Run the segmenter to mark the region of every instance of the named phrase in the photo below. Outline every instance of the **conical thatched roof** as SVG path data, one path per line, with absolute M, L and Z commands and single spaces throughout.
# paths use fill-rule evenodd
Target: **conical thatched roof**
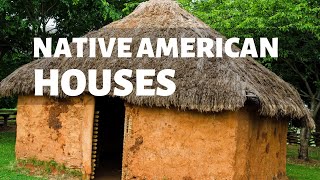
M 89 50 L 88 46 L 85 46 L 84 58 L 50 58 L 34 61 L 18 69 L 0 83 L 0 96 L 10 96 L 16 94 L 21 94 L 25 95 L 34 93 L 34 69 L 44 69 L 46 78 L 49 78 L 49 69 L 60 69 L 60 74 L 69 69 L 79 69 L 86 73 L 88 69 L 99 69 L 97 70 L 108 69 L 116 70 L 123 69 L 155 69 L 158 71 L 164 69 L 176 69 L 176 74 L 174 80 L 178 89 L 172 96 L 166 97 L 137 97 L 135 93 L 123 98 L 125 101 L 136 105 L 140 105 L 164 107 L 175 107 L 181 109 L 197 110 L 201 112 L 217 112 L 225 110 L 237 110 L 243 107 L 248 98 L 248 94 L 254 95 L 259 99 L 261 115 L 282 117 L 287 116 L 299 120 L 307 119 L 308 125 L 315 126 L 297 91 L 290 85 L 250 57 L 244 58 L 228 58 L 225 54 L 224 58 L 175 59 L 164 57 L 160 59 L 131 59 L 127 60 L 114 58 L 106 59 L 102 58 L 98 51 L 98 57 L 94 59 L 88 57 Z M 179 7 L 177 3 L 170 0 L 151 0 L 151 1 L 143 3 L 131 14 L 123 19 L 110 24 L 96 31 L 90 32 L 84 37 L 103 37 L 107 40 L 113 37 L 127 37 L 134 38 L 132 48 L 132 52 L 137 52 L 141 38 L 148 37 L 152 39 L 163 37 L 171 38 L 192 37 L 202 37 L 215 38 L 224 37 L 217 32 L 213 30 L 201 21 Z M 76 56 L 76 48 L 75 44 L 71 44 L 73 55 Z M 98 76 L 98 83 L 101 87 L 102 81 L 102 77 Z M 60 97 L 66 97 L 60 90 Z M 49 89 L 45 89 L 45 94 L 49 94 Z M 235 51 L 240 49 L 234 47 Z M 132 82 L 135 84 L 133 77 Z

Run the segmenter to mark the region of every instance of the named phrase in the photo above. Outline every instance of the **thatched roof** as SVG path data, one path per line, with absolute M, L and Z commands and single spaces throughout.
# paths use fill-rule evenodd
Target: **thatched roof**
M 93 59 L 88 57 L 89 50 L 88 46 L 85 46 L 84 58 L 48 58 L 34 61 L 18 69 L 13 73 L 2 81 L 0 85 L 0 96 L 10 96 L 16 94 L 25 95 L 34 93 L 34 69 L 44 69 L 45 73 L 45 77 L 49 78 L 49 69 L 60 69 L 60 74 L 69 69 L 79 69 L 86 73 L 88 69 L 98 69 L 98 71 L 104 69 L 110 69 L 114 70 L 123 69 L 139 69 L 143 68 L 160 70 L 165 69 L 176 69 L 176 74 L 174 80 L 177 87 L 176 91 L 172 96 L 166 97 L 137 97 L 135 93 L 123 98 L 126 102 L 138 105 L 165 107 L 173 107 L 181 109 L 196 110 L 203 112 L 219 112 L 225 110 L 235 111 L 245 106 L 248 96 L 256 96 L 260 102 L 259 110 L 262 115 L 274 117 L 289 117 L 299 120 L 307 120 L 308 125 L 313 127 L 314 123 L 310 117 L 309 112 L 305 107 L 298 93 L 292 86 L 270 71 L 258 63 L 250 57 L 244 58 L 229 58 L 224 54 L 224 58 L 175 59 L 165 57 L 158 59 L 132 59 L 126 60 L 114 58 L 104 60 L 98 52 L 97 58 Z M 112 23 L 96 31 L 90 32 L 84 37 L 103 37 L 107 40 L 112 37 L 133 37 L 132 53 L 137 51 L 139 45 L 138 41 L 145 37 L 149 37 L 153 39 L 161 37 L 173 38 L 190 37 L 206 37 L 215 39 L 223 36 L 209 27 L 198 19 L 179 7 L 177 3 L 170 0 L 151 0 L 151 1 L 143 3 L 131 14 L 121 20 Z M 73 55 L 76 55 L 76 48 L 75 44 L 71 44 Z M 100 87 L 102 83 L 101 74 L 97 80 Z M 45 87 L 45 94 L 49 95 L 49 89 Z M 60 98 L 67 97 L 60 91 Z M 240 49 L 234 47 L 235 51 Z M 132 82 L 135 84 L 133 77 Z

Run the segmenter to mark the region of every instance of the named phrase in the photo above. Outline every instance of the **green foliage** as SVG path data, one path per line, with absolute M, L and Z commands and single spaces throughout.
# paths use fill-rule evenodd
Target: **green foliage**
M 85 0 L 69 1 L 71 0 L 62 0 L 57 6 L 53 17 L 56 21 L 57 27 L 57 32 L 54 34 L 59 37 L 77 37 L 81 36 L 88 31 L 97 29 L 109 23 L 122 17 L 121 8 L 118 6 L 116 1 L 94 0 L 87 1 Z
M 297 0 L 293 1 L 281 0 L 230 0 L 226 1 L 216 0 L 178 0 L 184 7 L 212 27 L 228 37 L 238 37 L 242 38 L 251 37 L 255 38 L 266 37 L 270 38 L 279 37 L 279 58 L 272 58 L 268 57 L 263 59 L 256 59 L 267 67 L 295 86 L 300 92 L 305 101 L 313 111 L 314 118 L 317 114 L 316 105 L 320 103 L 320 72 L 319 74 L 320 65 L 320 0 L 315 0 L 311 1 L 307 0 Z
M 288 31 L 292 28 L 297 29 L 303 32 L 311 32 L 320 40 L 320 29 L 319 25 L 320 21 L 320 11 L 319 2 L 315 1 L 301 0 L 294 1 L 278 0 L 259 0 L 255 1 L 249 0 L 232 0 L 227 1 L 215 0 L 180 0 L 179 2 L 187 9 L 210 25 L 213 28 L 223 32 L 226 36 L 243 35 L 250 37 L 256 33 L 263 34 L 276 35 L 275 32 L 284 32 Z M 252 34 L 248 35 L 248 32 L 241 32 L 245 29 L 248 29 Z
M 52 37 L 54 45 L 59 37 L 66 37 L 70 39 L 73 37 L 79 37 L 92 30 L 97 29 L 113 21 L 120 19 L 124 15 L 122 11 L 125 7 L 125 3 L 129 3 L 129 0 L 55 0 L 30 0 L 32 1 L 18 0 L 13 1 L 9 0 L 0 0 L 0 81 L 19 67 L 33 60 L 33 37 L 39 37 L 43 38 Z M 8 98 L 4 99 L 0 99 L 0 108 L 14 108 L 16 105 L 16 98 Z M 51 24 L 49 23 L 56 25 L 50 29 L 46 29 L 46 25 Z
M 16 69 L 26 63 L 30 61 L 30 57 L 27 55 L 20 53 L 9 53 L 5 54 L 1 62 L 1 59 L 0 62 L 0 81 Z M 15 108 L 17 104 L 17 98 L 15 97 L 11 97 L 7 98 L 0 98 L 0 109 L 3 108 Z
M 20 52 L 26 55 L 32 56 L 32 39 L 35 37 L 42 37 L 40 38 L 53 37 L 57 38 L 60 37 L 78 37 L 91 30 L 97 29 L 109 23 L 122 17 L 122 9 L 124 6 L 119 6 L 118 1 L 94 0 L 35 0 L 29 1 L 19 0 L 15 1 L 5 0 L 0 0 L 0 37 L 1 47 L 6 47 L 8 51 Z M 46 26 L 50 20 L 55 22 L 56 26 L 53 30 L 46 29 Z M 4 51 L 0 50 L 2 54 Z
M 0 109 L 7 108 L 15 108 L 17 104 L 17 98 L 15 97 L 11 97 L 7 98 L 0 98 Z
M 134 0 L 130 1 L 124 4 L 125 5 L 125 9 L 124 7 L 122 11 L 124 14 L 125 15 L 127 15 L 131 13 L 141 2 L 145 2 L 147 0 Z
M 39 37 L 44 38 L 51 37 L 55 40 L 61 37 L 65 37 L 69 38 L 82 36 L 87 32 L 97 29 L 113 21 L 120 19 L 124 15 L 122 11 L 130 2 L 134 3 L 139 1 L 119 0 L 53 0 L 34 0 L 30 1 L 18 0 L 14 1 L 8 0 L 0 0 L 0 63 L 3 58 L 12 60 L 11 56 L 24 56 L 24 63 L 32 61 L 33 49 L 32 41 L 34 37 Z M 54 27 L 47 29 L 45 28 L 48 23 L 54 24 Z M 4 57 L 4 56 L 9 53 L 9 57 Z

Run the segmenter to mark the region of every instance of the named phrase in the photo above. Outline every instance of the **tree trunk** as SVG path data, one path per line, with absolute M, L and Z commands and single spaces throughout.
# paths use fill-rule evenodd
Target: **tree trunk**
M 304 161 L 308 161 L 309 159 L 308 151 L 309 143 L 310 133 L 310 129 L 308 128 L 306 123 L 305 122 L 302 128 L 301 127 L 300 136 L 300 143 L 299 154 L 298 158 L 304 160 Z
M 311 135 L 311 131 L 306 121 L 302 123 L 302 125 L 300 133 L 300 146 L 298 158 L 304 160 L 304 161 L 308 161 L 309 159 L 308 150 L 309 144 L 309 140 Z M 317 101 L 313 98 L 311 102 L 311 106 L 310 111 L 311 109 L 312 118 L 315 120 L 317 112 L 316 108 L 317 106 Z

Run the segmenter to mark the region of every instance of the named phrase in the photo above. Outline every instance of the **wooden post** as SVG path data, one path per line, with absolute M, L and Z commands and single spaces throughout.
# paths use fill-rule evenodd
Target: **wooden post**
M 93 131 L 93 127 L 95 104 L 95 98 L 92 96 L 85 95 L 84 97 L 84 101 L 83 101 L 85 109 L 85 117 L 83 121 L 82 122 L 82 148 L 83 158 L 82 162 L 83 166 L 83 175 L 82 179 L 85 180 L 89 180 L 91 176 L 92 172 L 92 149 Z
M 3 115 L 4 119 L 4 126 L 6 129 L 7 126 L 9 115 Z

